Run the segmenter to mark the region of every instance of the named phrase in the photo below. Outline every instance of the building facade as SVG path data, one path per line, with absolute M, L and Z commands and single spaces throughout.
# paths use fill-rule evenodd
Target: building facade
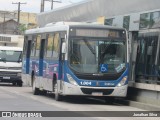
M 27 29 L 29 29 L 37 27 L 36 16 L 36 14 L 34 13 L 21 12 L 20 15 L 20 23 L 17 23 L 17 17 L 18 19 L 17 12 L 7 11 L 0 11 L 0 33 L 3 34 L 1 33 L 6 34 L 23 34 L 23 32 Z
M 154 84 L 160 84 L 160 54 L 160 46 L 159 48 L 160 40 L 160 9 L 156 9 L 154 10 L 149 11 L 145 11 L 134 13 L 126 14 L 117 16 L 113 16 L 104 20 L 104 24 L 113 26 L 122 27 L 126 28 L 129 32 L 130 44 L 131 63 L 132 73 L 132 80 L 135 80 L 135 82 L 147 83 Z
M 11 19 L 12 20 L 8 20 L 4 22 L 0 23 L 0 34 L 14 34 L 15 35 L 19 33 L 18 26 L 19 25 L 15 20 Z

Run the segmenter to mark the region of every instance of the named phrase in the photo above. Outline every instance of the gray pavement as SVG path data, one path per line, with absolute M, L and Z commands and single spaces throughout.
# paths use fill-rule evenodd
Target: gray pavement
M 103 100 L 99 99 L 89 98 L 73 97 L 67 98 L 63 101 L 58 102 L 54 100 L 54 95 L 50 94 L 46 96 L 40 95 L 36 96 L 32 94 L 32 90 L 31 87 L 17 87 L 10 85 L 0 85 L 0 111 L 76 111 L 77 114 L 77 111 L 125 111 L 144 111 L 143 109 L 139 109 L 134 107 L 122 105 L 114 104 L 116 105 L 109 105 L 105 104 Z M 65 119 L 84 120 L 110 120 L 157 120 L 160 118 L 156 117 L 153 118 L 149 117 L 150 118 L 144 117 L 128 117 L 130 118 L 124 117 L 97 117 L 61 117 L 55 118 L 57 117 L 52 118 L 46 117 L 48 118 L 29 118 L 32 120 L 38 120 L 63 119 L 67 120 Z M 18 120 L 21 118 L 0 118 L 0 119 L 4 120 L 9 119 Z M 25 119 L 29 119 L 27 118 L 22 118 Z M 86 114 L 85 112 L 84 115 Z

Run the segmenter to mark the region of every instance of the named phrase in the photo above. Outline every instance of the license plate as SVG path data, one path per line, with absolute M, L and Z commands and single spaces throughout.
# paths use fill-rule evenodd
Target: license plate
M 3 77 L 3 79 L 10 79 L 10 77 Z
M 92 92 L 92 95 L 95 96 L 102 96 L 104 94 L 101 92 Z

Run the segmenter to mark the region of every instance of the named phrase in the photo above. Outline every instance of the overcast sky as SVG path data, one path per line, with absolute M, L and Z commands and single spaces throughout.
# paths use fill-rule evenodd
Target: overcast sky
M 21 11 L 25 12 L 29 12 L 38 13 L 40 12 L 40 8 L 41 0 L 0 0 L 0 10 L 2 10 L 13 11 L 18 10 L 18 5 L 16 4 L 12 4 L 12 2 L 16 3 L 17 2 L 28 3 L 26 4 L 22 4 L 21 7 Z M 68 5 L 82 1 L 85 1 L 83 0 L 54 0 L 56 1 L 60 1 L 63 3 L 58 3 L 54 2 L 54 9 L 57 8 L 63 7 L 67 5 Z M 51 9 L 51 2 L 47 1 L 45 3 L 45 11 L 47 11 Z

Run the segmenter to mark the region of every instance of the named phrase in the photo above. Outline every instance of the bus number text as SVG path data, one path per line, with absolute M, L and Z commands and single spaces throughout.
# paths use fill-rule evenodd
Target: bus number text
M 81 85 L 88 86 L 90 85 L 91 87 L 91 82 L 85 81 L 82 82 L 80 82 Z

